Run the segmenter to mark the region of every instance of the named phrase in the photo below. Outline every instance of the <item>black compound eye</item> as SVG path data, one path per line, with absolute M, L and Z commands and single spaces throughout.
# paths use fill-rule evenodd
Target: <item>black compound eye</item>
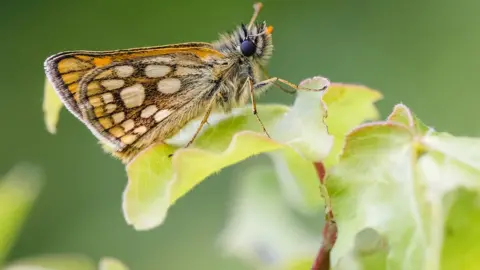
M 241 51 L 244 56 L 249 57 L 255 54 L 256 50 L 256 46 L 252 41 L 247 39 L 242 42 L 240 46 Z

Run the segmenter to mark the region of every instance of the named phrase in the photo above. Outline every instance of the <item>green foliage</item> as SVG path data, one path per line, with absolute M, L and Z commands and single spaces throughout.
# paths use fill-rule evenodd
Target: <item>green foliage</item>
M 344 133 L 362 121 L 376 117 L 377 112 L 372 104 L 380 97 L 380 93 L 361 86 L 334 84 L 325 92 L 299 92 L 296 100 L 292 107 L 273 105 L 258 106 L 258 110 L 272 139 L 267 138 L 262 134 L 258 123 L 252 114 L 249 106 L 239 109 L 230 115 L 216 114 L 209 120 L 210 124 L 197 139 L 190 149 L 179 149 L 171 159 L 167 155 L 178 147 L 184 146 L 198 125 L 197 121 L 184 128 L 183 132 L 167 141 L 168 145 L 157 145 L 144 152 L 127 166 L 129 182 L 124 195 L 124 211 L 127 221 L 139 230 L 150 229 L 157 226 L 163 222 L 168 208 L 178 199 L 210 175 L 229 165 L 234 164 L 251 156 L 268 152 L 274 163 L 285 196 L 292 205 L 302 212 L 313 213 L 320 211 L 323 203 L 318 191 L 318 178 L 311 161 L 320 161 L 330 156 L 333 161 L 335 157 L 331 149 L 334 143 L 341 148 Z M 317 89 L 329 82 L 319 76 L 303 81 L 300 85 L 306 88 Z M 356 115 L 353 120 L 343 121 L 346 117 L 340 108 L 350 103 L 355 104 L 350 112 Z M 329 134 L 323 120 L 344 123 L 336 125 L 334 136 Z M 326 110 L 331 105 L 334 113 L 327 115 Z
M 236 132 L 243 128 L 257 124 L 250 116 L 251 112 L 250 108 L 245 108 L 237 114 L 217 124 L 224 127 L 221 132 L 211 126 L 200 136 L 191 149 L 180 149 L 171 159 L 169 155 L 173 149 L 168 145 L 157 145 L 145 151 L 127 166 L 129 181 L 124 194 L 124 211 L 127 221 L 139 230 L 149 229 L 158 226 L 163 220 L 170 205 L 210 175 L 229 165 L 236 163 L 252 155 L 281 148 L 282 145 L 265 137 L 261 134 L 248 131 Z M 270 116 L 282 115 L 286 108 L 274 106 L 262 106 L 260 109 L 265 116 Z M 266 125 L 270 126 L 270 117 L 267 117 Z M 203 148 L 196 148 L 203 144 Z M 229 138 L 233 138 L 230 143 Z
M 299 92 L 293 106 L 259 105 L 257 110 L 272 138 L 264 136 L 249 106 L 239 108 L 229 115 L 214 113 L 194 144 L 188 149 L 182 148 L 198 126 L 198 120 L 192 121 L 179 133 L 162 144 L 152 146 L 133 160 L 126 168 L 129 179 L 123 198 L 124 215 L 128 223 L 138 230 L 147 230 L 159 226 L 164 220 L 170 206 L 209 176 L 226 167 L 264 152 L 271 158 L 274 169 L 254 168 L 244 173 L 236 192 L 230 219 L 221 237 L 221 244 L 225 250 L 257 267 L 268 269 L 302 269 L 310 266 L 320 244 L 320 230 L 313 232 L 294 219 L 297 213 L 318 216 L 325 207 L 332 210 L 338 227 L 338 238 L 331 254 L 333 269 L 474 269 L 478 263 L 480 249 L 474 240 L 480 236 L 480 230 L 474 225 L 480 218 L 478 203 L 480 187 L 480 139 L 460 137 L 438 132 L 424 124 L 404 104 L 397 105 L 386 121 L 364 122 L 378 119 L 378 111 L 373 104 L 383 96 L 378 92 L 363 86 L 333 83 L 323 92 Z M 45 104 L 55 104 L 46 107 L 45 118 L 49 130 L 54 132 L 59 110 L 58 103 L 47 87 Z M 317 88 L 329 83 L 325 78 L 316 77 L 300 83 L 302 87 Z M 313 162 L 323 162 L 327 171 L 325 185 L 321 183 Z M 113 260 L 104 260 L 102 265 L 111 265 L 112 269 L 126 269 L 122 264 Z
M 376 120 L 379 116 L 378 110 L 373 104 L 383 97 L 379 92 L 360 85 L 342 84 L 334 83 L 326 92 L 322 97 L 323 102 L 327 105 L 328 116 L 325 121 L 329 132 L 334 138 L 334 144 L 327 158 L 322 161 L 327 168 L 338 162 L 338 158 L 344 146 L 345 135 L 356 126 L 368 120 Z
M 479 258 L 478 244 L 471 240 L 479 231 L 466 221 L 478 221 L 478 205 L 475 205 L 480 187 L 480 139 L 456 137 L 434 131 L 419 121 L 405 105 L 397 105 L 387 121 L 369 123 L 358 127 L 347 135 L 345 148 L 339 162 L 329 173 L 327 180 L 327 186 L 338 226 L 339 234 L 332 255 L 332 262 L 336 269 L 441 269 L 474 269 L 478 263 L 478 259 L 466 262 L 465 258 Z M 459 247 L 463 252 L 458 252 Z

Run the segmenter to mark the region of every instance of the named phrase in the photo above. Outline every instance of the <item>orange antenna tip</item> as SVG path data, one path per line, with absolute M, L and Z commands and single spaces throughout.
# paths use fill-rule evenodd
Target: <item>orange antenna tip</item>
M 267 27 L 266 32 L 267 34 L 271 34 L 272 33 L 274 29 L 273 26 L 271 26 L 271 25 Z

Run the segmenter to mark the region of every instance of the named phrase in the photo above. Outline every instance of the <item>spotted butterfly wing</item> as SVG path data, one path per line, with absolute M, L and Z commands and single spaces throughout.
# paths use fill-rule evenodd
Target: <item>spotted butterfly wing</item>
M 121 157 L 128 159 L 144 147 L 157 140 L 163 140 L 177 132 L 186 122 L 199 115 L 206 106 L 205 95 L 214 88 L 216 77 L 213 63 L 223 60 L 224 56 L 206 43 L 188 43 L 161 47 L 103 52 L 82 51 L 61 53 L 48 58 L 45 63 L 47 75 L 64 103 L 71 112 L 88 126 L 98 139 L 114 148 Z

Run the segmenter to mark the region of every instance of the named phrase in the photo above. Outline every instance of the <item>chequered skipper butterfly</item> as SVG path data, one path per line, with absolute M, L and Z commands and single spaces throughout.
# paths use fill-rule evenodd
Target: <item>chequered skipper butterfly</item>
M 240 25 L 233 33 L 221 35 L 220 39 L 212 43 L 185 43 L 162 46 L 110 51 L 73 51 L 58 53 L 46 59 L 45 68 L 47 76 L 68 110 L 85 124 L 99 140 L 113 148 L 114 154 L 126 163 L 142 150 L 157 142 L 161 142 L 175 134 L 191 120 L 203 115 L 200 125 L 186 147 L 192 143 L 214 109 L 229 113 L 233 108 L 246 104 L 251 99 L 253 112 L 268 137 L 266 131 L 256 109 L 255 95 L 264 91 L 273 84 L 281 83 L 298 90 L 298 86 L 276 77 L 266 79 L 264 68 L 272 53 L 272 27 L 267 27 L 266 23 L 255 22 L 262 5 L 258 3 L 254 5 L 255 12 L 248 25 Z

